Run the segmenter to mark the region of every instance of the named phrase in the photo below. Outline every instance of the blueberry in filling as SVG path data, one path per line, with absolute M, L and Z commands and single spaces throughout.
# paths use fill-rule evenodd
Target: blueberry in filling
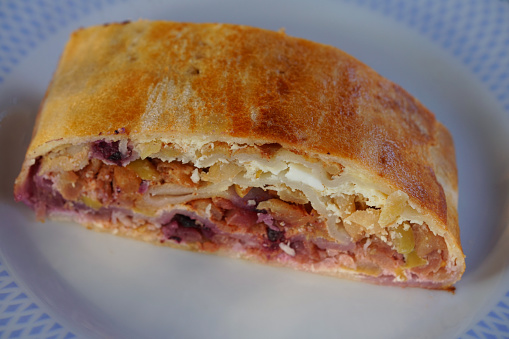
M 282 231 L 277 231 L 269 227 L 267 227 L 266 230 L 268 239 L 272 242 L 279 242 L 283 240 L 284 236 L 284 232 Z
M 187 216 L 179 214 L 176 214 L 173 218 L 178 224 L 180 226 L 186 228 L 190 228 L 201 229 L 201 226 L 196 223 L 195 220 L 194 220 Z

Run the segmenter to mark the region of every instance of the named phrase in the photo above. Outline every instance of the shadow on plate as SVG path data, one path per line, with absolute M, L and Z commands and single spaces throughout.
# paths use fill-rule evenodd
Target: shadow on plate
M 39 106 L 41 98 L 39 95 L 35 95 L 26 94 L 24 90 L 9 91 L 13 95 L 6 95 L 11 102 L 1 104 L 3 105 L 0 117 L 0 146 L 1 150 L 0 155 L 0 200 L 5 203 L 9 204 L 14 203 L 13 192 L 14 181 L 19 173 L 27 148 L 30 142 L 35 119 Z

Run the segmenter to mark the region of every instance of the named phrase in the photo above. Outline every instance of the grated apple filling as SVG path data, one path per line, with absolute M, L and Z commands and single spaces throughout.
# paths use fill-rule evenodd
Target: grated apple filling
M 126 144 L 98 141 L 91 148 L 71 146 L 38 161 L 34 182 L 37 194 L 54 198 L 45 200 L 46 206 L 38 206 L 37 210 L 78 213 L 85 222 L 93 223 L 94 219 L 107 220 L 110 230 L 131 230 L 146 233 L 148 238 L 163 243 L 206 252 L 224 251 L 235 255 L 317 272 L 331 272 L 331 267 L 354 270 L 364 275 L 378 278 L 391 277 L 397 282 L 426 281 L 439 281 L 447 278 L 449 274 L 447 246 L 443 238 L 432 233 L 424 222 L 419 223 L 411 220 L 396 222 L 404 212 L 404 195 L 398 194 L 387 197 L 384 205 L 379 208 L 360 193 L 330 195 L 326 201 L 313 195 L 309 187 L 316 186 L 317 177 L 326 177 L 329 182 L 340 181 L 344 169 L 336 164 L 320 164 L 324 172 L 314 176 L 317 167 L 305 166 L 319 162 L 315 159 L 302 159 L 297 155 L 282 154 L 284 158 L 295 161 L 266 168 L 259 158 L 272 159 L 282 151 L 280 145 L 244 146 L 232 147 L 224 144 L 206 145 L 199 150 L 200 160 L 195 164 L 180 156 L 185 153 L 168 146 L 146 145 L 135 151 Z M 237 161 L 224 161 L 233 148 L 236 153 Z M 247 163 L 252 155 L 258 155 L 258 166 Z M 258 187 L 252 187 L 252 177 L 257 178 Z M 300 176 L 302 182 L 296 186 L 294 179 Z M 302 180 L 302 173 L 310 175 Z

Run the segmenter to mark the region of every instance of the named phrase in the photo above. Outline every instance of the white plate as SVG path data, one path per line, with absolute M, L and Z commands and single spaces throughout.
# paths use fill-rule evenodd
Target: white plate
M 339 337 L 432 338 L 484 338 L 509 336 L 509 293 L 507 208 L 509 169 L 509 5 L 506 1 L 441 1 L 310 1 L 288 2 L 269 0 L 242 3 L 237 1 L 140 1 L 136 2 L 104 1 L 0 1 L 0 338 L 29 337 L 43 338 L 100 337 L 129 338 L 335 338 Z M 460 185 L 460 220 L 464 249 L 467 256 L 467 270 L 455 293 L 374 286 L 257 265 L 244 262 L 168 249 L 88 231 L 81 227 L 52 222 L 38 223 L 29 209 L 12 201 L 12 186 L 21 164 L 38 107 L 69 33 L 80 26 L 141 18 L 186 21 L 208 21 L 240 23 L 274 29 L 285 27 L 288 34 L 335 45 L 359 58 L 418 97 L 452 132 L 456 143 Z

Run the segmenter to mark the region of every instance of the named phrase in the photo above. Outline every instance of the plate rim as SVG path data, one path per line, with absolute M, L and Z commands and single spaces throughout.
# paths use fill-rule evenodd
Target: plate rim
M 0 40 L 0 87 L 9 80 L 9 75 L 19 62 L 30 53 L 47 38 L 63 28 L 68 28 L 72 21 L 102 10 L 107 7 L 129 2 L 125 0 L 101 0 L 90 2 L 79 0 L 73 3 L 75 11 L 69 14 L 69 18 L 62 18 L 56 21 L 51 16 L 39 15 L 38 11 L 27 12 L 29 17 L 33 19 L 32 25 L 40 31 L 34 37 L 20 29 L 23 24 L 23 18 L 15 18 L 22 5 L 10 0 L 0 2 L 0 19 L 11 17 L 20 27 L 7 26 L 0 24 L 0 29 L 16 34 L 7 34 L 8 39 Z M 415 25 L 413 19 L 408 19 L 404 15 L 408 10 L 408 6 L 404 0 L 391 0 L 387 1 L 371 0 L 343 0 L 338 2 L 348 3 L 384 16 L 393 20 L 420 35 L 425 37 L 434 44 L 462 62 L 489 92 L 493 94 L 498 102 L 502 105 L 504 112 L 509 113 L 509 75 L 507 71 L 497 78 L 489 76 L 493 71 L 493 63 L 488 63 L 486 58 L 481 55 L 478 59 L 471 55 L 463 55 L 467 41 L 462 45 L 455 45 L 446 37 L 436 33 L 445 30 L 443 26 L 437 26 L 433 28 Z M 505 324 L 509 324 L 509 318 L 503 319 L 500 314 L 509 312 L 509 287 L 493 306 L 477 322 L 471 322 L 467 329 L 460 336 L 479 338 L 503 332 L 509 336 L 509 329 Z M 29 302 L 24 311 L 33 311 L 34 315 L 24 323 L 18 321 L 18 324 L 34 325 L 30 328 L 30 333 L 36 335 L 42 332 L 40 321 L 50 324 L 48 337 L 62 338 L 72 338 L 76 336 L 72 331 L 62 326 L 57 318 L 44 311 L 43 305 L 38 305 L 34 302 Z M 35 296 L 31 296 L 31 291 L 23 291 L 22 284 L 15 281 L 15 274 L 11 273 L 7 263 L 3 262 L 2 252 L 0 250 L 0 309 L 9 295 L 17 294 L 13 299 L 18 303 L 39 299 Z M 11 317 L 4 317 L 0 312 L 0 338 L 7 333 L 12 337 L 18 337 L 22 335 L 25 328 L 9 331 L 8 327 Z M 500 1 L 492 0 L 481 4 L 504 12 L 506 16 L 509 11 L 509 1 Z M 464 1 L 461 6 L 479 7 L 475 0 Z M 502 51 L 509 55 L 509 38 Z M 479 44 L 483 43 L 484 36 L 479 36 L 475 43 Z M 509 28 L 509 23 L 499 23 L 500 27 Z M 10 304 L 5 307 L 10 308 L 14 304 Z M 447 7 L 443 6 L 444 12 Z

